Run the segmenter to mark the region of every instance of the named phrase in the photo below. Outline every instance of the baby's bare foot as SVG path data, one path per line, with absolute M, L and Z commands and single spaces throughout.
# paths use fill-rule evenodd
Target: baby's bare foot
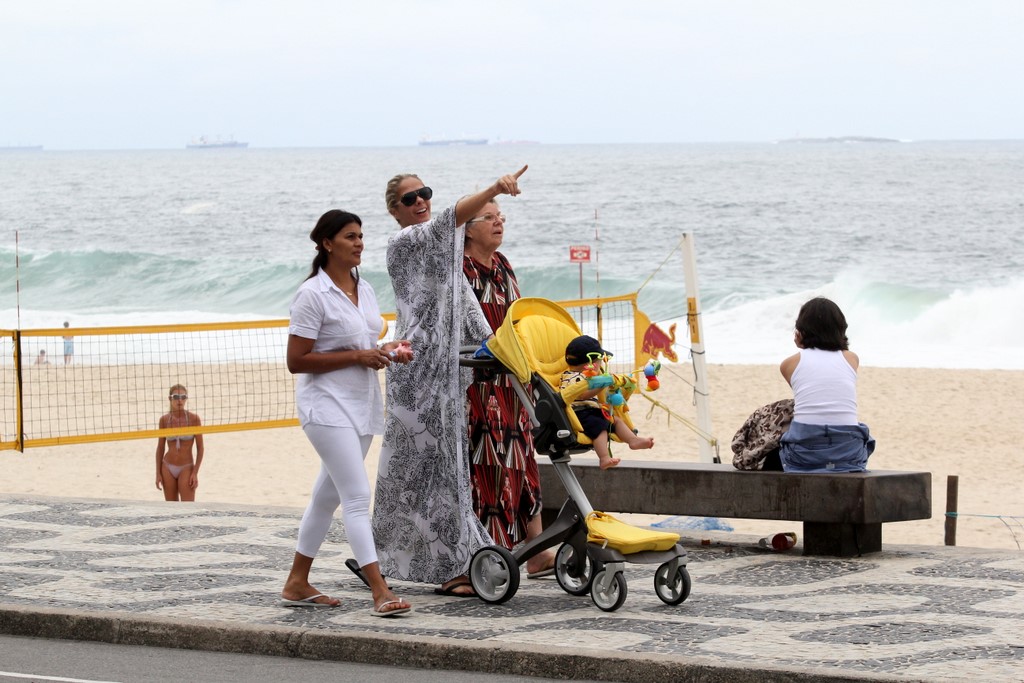
M 649 449 L 653 447 L 654 443 L 654 439 L 650 437 L 639 437 L 628 444 L 632 450 Z
M 618 458 L 608 457 L 600 460 L 600 470 L 608 469 L 617 466 L 622 461 Z

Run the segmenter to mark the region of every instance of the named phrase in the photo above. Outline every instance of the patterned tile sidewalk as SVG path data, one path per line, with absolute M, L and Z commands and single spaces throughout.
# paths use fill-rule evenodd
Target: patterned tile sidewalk
M 344 601 L 338 609 L 296 609 L 277 606 L 280 588 L 291 559 L 300 510 L 41 498 L 2 497 L 0 507 L 0 633 L 45 633 L 25 624 L 88 617 L 94 625 L 113 620 L 121 625 L 120 642 L 142 642 L 141 631 L 207 628 L 205 638 L 223 638 L 227 644 L 204 642 L 201 647 L 230 650 L 231 629 L 288 642 L 287 653 L 303 655 L 295 639 L 343 636 L 401 664 L 413 661 L 400 653 L 417 653 L 429 665 L 448 668 L 483 668 L 533 660 L 535 666 L 502 673 L 646 681 L 653 671 L 676 680 L 770 680 L 1023 681 L 1024 665 L 1024 552 L 923 546 L 888 546 L 883 552 L 854 559 L 805 558 L 795 553 L 772 553 L 748 543 L 688 547 L 693 590 L 688 600 L 673 608 L 662 603 L 653 590 L 653 565 L 627 565 L 628 598 L 614 614 L 600 611 L 589 598 L 566 595 L 554 580 L 523 580 L 518 593 L 504 605 L 433 595 L 431 586 L 393 582 L 398 592 L 415 605 L 415 613 L 401 619 L 372 618 L 368 591 L 342 565 L 349 552 L 340 522 L 335 524 L 314 569 L 314 584 Z M 193 636 L 181 635 L 180 644 L 189 647 Z M 495 652 L 519 656 L 502 660 Z

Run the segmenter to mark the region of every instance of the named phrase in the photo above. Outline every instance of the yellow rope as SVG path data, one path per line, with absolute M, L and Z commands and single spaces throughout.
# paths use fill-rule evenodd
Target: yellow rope
M 718 444 L 717 437 L 704 431 L 691 421 L 675 412 L 659 400 L 652 398 L 640 388 L 640 380 L 639 375 L 643 374 L 642 368 L 621 374 L 628 376 L 636 375 L 634 393 L 639 394 L 652 404 L 646 416 L 647 420 L 653 416 L 655 408 L 660 408 L 667 413 L 669 422 L 674 418 L 681 422 L 692 431 L 710 444 L 715 446 L 717 454 Z M 669 372 L 691 387 L 696 393 L 696 386 L 669 368 Z M 661 369 L 665 370 L 666 366 L 662 364 Z
M 649 395 L 638 389 L 637 392 L 652 404 L 647 414 L 648 419 L 653 415 L 655 408 L 660 408 L 668 414 L 669 421 L 674 418 L 681 422 L 688 428 L 700 437 L 704 439 L 710 444 L 717 446 L 717 438 L 710 434 L 704 431 L 698 426 L 686 418 L 678 414 L 661 402 L 656 399 L 651 398 Z
M 665 258 L 654 270 L 640 286 L 636 291 L 638 296 L 641 290 L 646 286 L 668 261 L 671 256 L 679 249 L 683 239 L 681 239 L 671 251 L 667 254 Z

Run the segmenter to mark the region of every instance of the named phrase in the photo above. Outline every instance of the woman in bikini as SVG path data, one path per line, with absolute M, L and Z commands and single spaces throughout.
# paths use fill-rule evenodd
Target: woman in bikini
M 198 473 L 203 459 L 204 447 L 202 434 L 186 434 L 159 438 L 156 453 L 156 488 L 163 490 L 166 501 L 195 501 L 195 491 L 198 486 Z M 187 388 L 180 384 L 172 386 L 169 393 L 170 411 L 159 419 L 160 429 L 170 429 L 201 426 L 201 420 L 198 415 L 186 410 L 186 403 L 188 399 Z M 193 463 L 193 445 L 195 445 L 195 460 Z

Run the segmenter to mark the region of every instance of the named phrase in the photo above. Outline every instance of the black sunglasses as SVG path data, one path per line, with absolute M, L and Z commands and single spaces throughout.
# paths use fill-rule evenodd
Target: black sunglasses
M 409 207 L 415 204 L 418 196 L 419 197 L 425 200 L 430 200 L 432 196 L 432 188 L 424 186 L 416 190 L 407 193 L 401 196 L 399 200 L 403 205 Z

